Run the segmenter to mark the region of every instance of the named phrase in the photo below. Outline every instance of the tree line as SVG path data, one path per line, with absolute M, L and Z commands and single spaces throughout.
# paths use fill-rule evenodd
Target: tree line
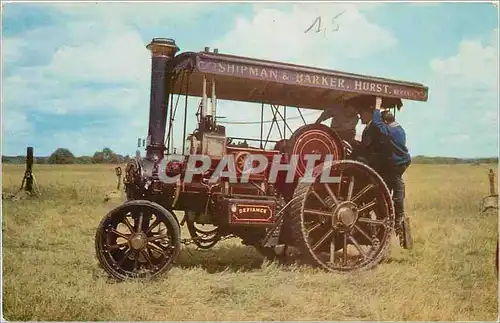
M 97 151 L 91 156 L 80 156 L 76 157 L 68 148 L 58 148 L 49 156 L 34 156 L 35 162 L 37 164 L 121 164 L 126 163 L 131 159 L 129 155 L 123 156 L 114 152 L 109 148 L 105 148 L 101 151 Z M 23 164 L 27 161 L 25 156 L 2 156 L 2 163 L 9 164 Z
M 498 164 L 498 157 L 473 158 L 466 158 L 444 157 L 431 157 L 419 155 L 412 157 L 412 163 L 417 164 Z
M 129 155 L 123 156 L 114 152 L 109 148 L 105 148 L 101 151 L 95 152 L 93 156 L 81 156 L 77 157 L 73 155 L 69 149 L 65 148 L 57 148 L 50 156 L 42 157 L 35 156 L 35 163 L 40 164 L 120 164 L 127 163 L 131 158 Z M 412 157 L 412 163 L 415 164 L 494 164 L 498 164 L 498 157 L 474 158 L 435 157 L 431 157 L 419 155 Z M 2 156 L 2 163 L 9 164 L 25 164 L 26 156 Z M 240 142 L 236 145 L 243 147 L 248 146 L 245 142 Z

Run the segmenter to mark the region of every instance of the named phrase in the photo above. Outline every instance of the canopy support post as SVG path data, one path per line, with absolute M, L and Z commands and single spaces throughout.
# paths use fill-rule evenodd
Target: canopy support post
M 185 100 L 184 120 L 183 131 L 183 138 L 182 151 L 182 155 L 185 155 L 186 134 L 187 121 L 188 107 L 188 97 L 189 89 L 190 75 L 192 74 L 188 74 L 187 79 L 186 89 Z
M 206 76 L 204 73 L 203 78 L 203 93 L 202 104 L 201 115 L 203 119 L 207 114 L 207 83 Z
M 286 106 L 282 107 L 284 108 L 284 112 L 283 123 L 284 121 L 283 128 L 283 134 L 285 140 L 286 138 L 286 129 L 287 125 L 286 120 Z
M 304 118 L 302 113 L 300 109 L 301 108 L 297 108 L 297 112 L 298 111 L 301 118 L 305 126 L 307 124 L 305 118 Z
M 174 142 L 173 141 L 173 123 L 175 119 L 175 116 L 177 109 L 180 97 L 180 94 L 177 95 L 177 99 L 175 105 L 175 109 L 174 111 L 173 102 L 173 95 L 174 97 L 173 90 L 174 88 L 177 83 L 178 78 L 177 74 L 172 85 L 171 90 L 171 96 L 170 105 L 171 103 L 170 112 L 169 124 L 166 142 L 167 146 L 166 145 L 167 153 L 168 155 L 170 152 L 171 144 L 173 149 Z M 181 88 L 184 81 L 184 78 L 185 72 L 182 72 L 182 75 L 180 83 Z
M 273 111 L 273 106 L 274 105 L 270 105 L 271 111 L 272 112 L 273 112 L 273 117 L 269 131 L 267 135 L 266 142 L 265 140 L 264 146 L 264 150 L 269 140 L 270 135 L 271 135 L 274 124 L 276 121 L 277 125 L 278 131 L 280 131 L 279 126 L 277 122 L 276 115 L 276 110 Z M 280 133 L 281 135 L 281 132 Z
M 285 113 L 285 118 L 281 113 L 280 111 L 279 113 L 279 106 L 276 106 L 276 111 L 277 113 L 284 122 L 284 127 L 286 127 L 291 131 L 289 132 L 293 132 L 291 128 L 290 128 L 286 122 L 286 115 Z M 280 130 L 280 134 L 281 136 L 281 132 Z M 286 138 L 281 138 L 284 139 Z
M 274 109 L 274 118 L 276 121 L 277 129 L 280 135 L 280 138 L 283 139 L 284 139 L 284 137 L 281 131 L 279 124 L 277 120 L 276 116 L 278 113 L 283 120 L 283 118 L 280 113 L 279 110 L 279 106 L 275 105 L 271 105 L 271 109 Z
M 215 77 L 213 77 L 212 80 L 212 89 L 211 106 L 212 111 L 211 113 L 214 119 L 214 123 L 215 122 L 216 114 L 216 103 L 217 101 L 216 94 Z
M 264 122 L 263 118 L 264 110 L 264 103 L 262 103 L 261 106 L 261 112 L 260 129 L 260 149 L 263 149 L 263 143 L 262 145 L 263 135 L 263 124 Z
M 172 128 L 173 108 L 173 95 L 174 97 L 173 90 L 170 95 L 170 114 L 168 118 L 167 116 L 168 123 L 168 131 L 166 141 L 166 152 L 168 156 L 170 149 L 170 144 L 171 140 L 170 140 Z M 167 111 L 167 115 L 168 115 L 168 109 Z

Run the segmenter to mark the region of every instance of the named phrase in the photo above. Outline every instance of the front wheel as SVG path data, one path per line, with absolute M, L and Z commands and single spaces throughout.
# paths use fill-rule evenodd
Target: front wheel
M 146 278 L 151 278 L 169 270 L 178 256 L 181 247 L 179 225 L 174 215 L 157 203 L 143 200 L 134 200 L 125 203 L 110 211 L 101 221 L 97 229 L 95 239 L 95 247 L 97 258 L 102 268 L 112 277 L 119 280 Z

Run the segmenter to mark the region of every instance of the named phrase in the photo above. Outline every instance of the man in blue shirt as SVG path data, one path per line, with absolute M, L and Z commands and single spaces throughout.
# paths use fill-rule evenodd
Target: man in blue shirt
M 360 109 L 360 116 L 362 123 L 366 125 L 363 133 L 359 151 L 357 152 L 367 164 L 380 174 L 391 191 L 395 209 L 396 223 L 396 231 L 400 239 L 404 239 L 402 233 L 405 217 L 404 207 L 405 189 L 405 185 L 402 176 L 411 163 L 411 157 L 406 146 L 406 135 L 404 129 L 396 122 L 393 114 L 389 112 L 381 112 L 378 108 Z M 405 241 L 401 240 L 403 247 L 410 248 Z

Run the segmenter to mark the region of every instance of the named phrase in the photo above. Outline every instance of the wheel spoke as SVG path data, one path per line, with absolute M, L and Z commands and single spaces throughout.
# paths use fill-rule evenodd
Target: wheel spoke
M 341 196 L 341 190 L 342 182 L 343 172 L 345 171 L 341 170 L 339 178 L 340 178 L 340 180 L 338 184 L 337 191 L 337 195 L 340 196 Z
M 164 256 L 166 256 L 166 251 L 152 242 L 148 242 L 148 246 L 149 246 L 151 250 L 155 251 L 163 255 Z
M 168 239 L 169 237 L 169 236 L 165 234 L 166 235 L 162 235 L 150 237 L 147 238 L 148 243 L 149 242 L 153 242 L 163 239 Z
M 335 237 L 333 237 L 331 242 L 330 245 L 330 261 L 333 266 L 335 259 Z
M 324 201 L 320 196 L 315 190 L 312 190 L 311 192 L 323 206 L 329 210 L 331 209 Z
M 328 184 L 324 183 L 324 185 L 329 195 L 332 199 L 335 205 L 338 205 L 339 203 L 338 199 L 337 198 L 331 189 Z
M 322 226 L 323 223 L 320 222 L 315 224 L 311 227 L 310 228 L 306 228 L 308 236 L 312 231 L 313 231 Z
M 350 179 L 350 183 L 349 183 L 347 199 L 348 201 L 351 200 L 353 192 L 354 186 L 354 180 L 355 180 L 354 176 L 351 176 Z
M 363 217 L 359 217 L 361 218 L 358 218 L 358 221 L 363 223 L 367 223 L 376 225 L 380 225 L 385 226 L 385 222 L 381 220 L 376 220 Z
M 353 236 L 349 235 L 349 239 L 354 245 L 360 253 L 364 258 L 368 258 L 367 257 L 366 253 L 362 250 L 360 245 L 359 244 L 354 238 Z
M 124 242 L 122 243 L 115 244 L 113 245 L 109 245 L 107 249 L 110 251 L 115 251 L 119 249 L 121 248 L 119 247 L 123 247 L 128 245 L 128 242 Z
M 137 251 L 135 251 L 134 254 L 134 265 L 133 269 L 134 271 L 138 268 L 139 258 L 140 253 Z
M 343 264 L 345 267 L 347 260 L 347 233 L 344 233 L 343 238 L 344 238 L 343 245 Z
M 334 232 L 333 229 L 330 229 L 316 244 L 312 247 L 313 251 L 314 251 L 322 245 L 333 233 Z
M 353 202 L 354 202 L 371 189 L 375 187 L 373 184 L 369 184 L 355 195 L 351 200 Z
M 329 212 L 317 210 L 308 209 L 304 209 L 304 213 L 312 214 L 315 215 L 324 217 L 328 217 L 331 216 L 331 213 Z
M 119 261 L 118 266 L 121 266 L 126 259 L 128 259 L 128 257 L 132 251 L 133 250 L 129 248 L 125 253 L 123 256 L 123 258 Z
M 134 230 L 132 226 L 127 217 L 124 217 L 122 221 L 122 223 L 124 223 L 130 231 L 130 233 L 134 233 Z
M 161 222 L 157 217 L 154 222 L 150 225 L 148 229 L 145 233 L 146 235 L 150 233 L 153 229 L 161 223 Z
M 130 235 L 127 235 L 120 232 L 113 228 L 112 228 L 108 231 L 115 234 L 122 238 L 127 239 L 127 241 Z
M 359 213 L 361 213 L 372 207 L 376 205 L 376 200 L 374 200 L 369 203 L 364 205 L 360 208 L 358 209 Z
M 154 266 L 152 262 L 151 258 L 149 254 L 149 250 L 146 248 L 147 249 L 143 249 L 141 252 L 148 263 L 152 268 Z
M 373 245 L 373 241 L 369 235 L 363 230 L 358 226 L 356 225 L 354 225 L 354 228 L 359 232 Z
M 136 229 L 136 233 L 141 233 L 142 231 L 143 220 L 144 216 L 143 217 L 143 212 L 140 212 L 140 214 L 137 224 Z

